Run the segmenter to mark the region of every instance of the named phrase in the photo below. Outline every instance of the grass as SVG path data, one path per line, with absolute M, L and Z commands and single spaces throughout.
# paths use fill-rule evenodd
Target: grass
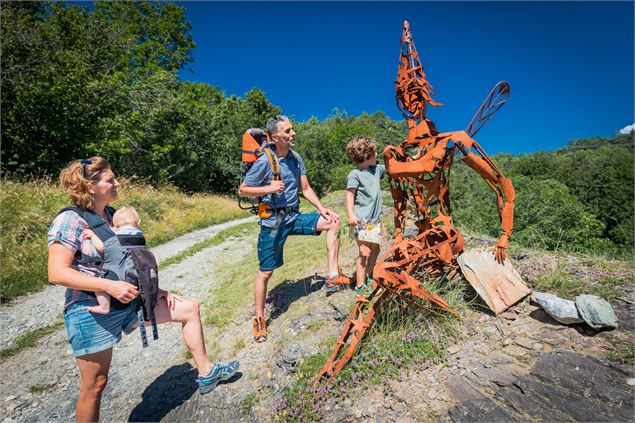
M 238 407 L 243 414 L 250 414 L 253 408 L 257 401 L 255 392 L 250 392 L 242 399 Z
M 2 179 L 0 194 L 0 262 L 2 269 L 0 276 L 0 300 L 5 301 L 26 293 L 40 290 L 47 285 L 47 230 L 58 211 L 70 204 L 69 199 L 56 184 L 49 180 L 37 180 L 20 183 Z M 154 246 L 191 231 L 230 220 L 247 216 L 247 212 L 240 210 L 232 198 L 207 195 L 186 195 L 169 186 L 157 189 L 136 180 L 125 180 L 121 180 L 120 198 L 113 203 L 113 207 L 134 206 L 140 214 L 142 226 L 149 246 Z
M 584 280 L 577 278 L 562 267 L 558 268 L 545 274 L 530 282 L 532 288 L 539 291 L 552 293 L 560 297 L 567 299 L 574 300 L 577 295 L 586 294 L 596 295 L 603 298 L 614 298 L 619 297 L 624 294 L 620 288 L 627 282 L 622 279 L 617 277 L 605 275 L 589 280 Z
M 47 391 L 56 385 L 52 383 L 50 384 L 39 384 L 33 385 L 28 388 L 30 393 L 33 394 L 40 394 Z
M 283 396 L 276 401 L 274 419 L 278 421 L 316 421 L 327 417 L 323 409 L 327 401 L 339 402 L 356 395 L 362 396 L 365 389 L 371 389 L 386 380 L 398 378 L 402 367 L 422 367 L 428 362 L 442 358 L 446 347 L 458 334 L 455 319 L 449 315 L 436 316 L 411 306 L 406 306 L 402 301 L 391 297 L 382 307 L 370 332 L 366 335 L 352 359 L 344 368 L 332 385 L 321 383 L 316 390 L 311 388 L 312 381 L 326 361 L 336 340 L 323 344 L 322 352 L 305 359 L 299 367 L 295 381 L 289 386 L 283 389 Z M 443 295 L 454 308 L 464 307 L 462 286 L 457 284 L 429 284 L 425 287 L 431 291 Z
M 240 338 L 236 340 L 235 341 L 232 346 L 232 353 L 229 355 L 233 356 L 237 355 L 246 345 L 246 342 L 244 338 Z
M 53 333 L 63 326 L 64 324 L 63 320 L 58 320 L 52 324 L 45 327 L 34 330 L 21 335 L 15 340 L 11 346 L 4 348 L 0 350 L 0 360 L 4 360 L 17 354 L 22 350 L 33 347 L 40 339 Z
M 609 350 L 606 354 L 606 358 L 610 360 L 629 365 L 635 365 L 635 353 L 629 334 L 617 334 L 606 337 L 609 344 Z
M 253 302 L 253 286 L 258 270 L 258 262 L 257 253 L 254 249 L 241 260 L 226 268 L 219 275 L 219 282 L 213 292 L 213 299 L 206 309 L 204 320 L 206 324 L 216 326 L 217 330 L 221 330 L 234 319 L 236 312 L 245 306 Z M 319 236 L 292 236 L 288 238 L 284 248 L 284 263 L 283 271 L 275 271 L 268 283 L 269 292 L 286 280 L 294 280 L 306 276 L 309 269 L 317 267 L 323 262 L 322 271 L 326 273 L 326 260 L 325 235 Z M 256 235 L 260 229 L 256 222 L 240 225 L 241 230 L 253 231 Z M 343 196 L 343 192 L 336 192 L 324 198 L 323 203 L 327 205 Z M 313 212 L 311 205 L 302 204 L 302 209 L 306 212 Z M 341 249 L 346 248 L 346 237 L 341 236 Z M 342 211 L 338 207 L 338 211 L 342 217 Z M 342 229 L 341 234 L 348 229 Z

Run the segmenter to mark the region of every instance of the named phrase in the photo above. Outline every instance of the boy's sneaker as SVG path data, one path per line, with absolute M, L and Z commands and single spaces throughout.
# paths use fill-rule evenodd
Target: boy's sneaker
M 197 381 L 201 395 L 207 393 L 213 390 L 219 382 L 227 380 L 234 376 L 241 364 L 237 361 L 232 361 L 226 364 L 220 363 L 215 363 L 208 375 L 204 376 L 198 376 Z
M 253 323 L 254 341 L 259 343 L 267 340 L 267 329 L 266 322 L 263 316 L 259 318 L 255 317 Z
M 366 297 L 368 297 L 372 291 L 373 290 L 368 287 L 372 287 L 373 279 L 370 277 L 368 277 L 362 286 L 358 287 L 355 287 L 355 292 L 358 296 L 363 294 Z

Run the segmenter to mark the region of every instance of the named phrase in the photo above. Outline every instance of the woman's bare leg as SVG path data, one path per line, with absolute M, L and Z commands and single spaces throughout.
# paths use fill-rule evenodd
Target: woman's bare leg
M 182 325 L 182 333 L 184 341 L 192 356 L 200 375 L 207 375 L 213 367 L 207 355 L 205 345 L 199 305 L 197 301 L 185 298 L 179 299 L 174 299 L 175 303 L 173 309 L 169 309 L 166 299 L 162 297 L 155 308 L 155 315 L 158 323 L 175 322 L 180 322 Z
M 100 405 L 102 394 L 107 384 L 109 369 L 111 363 L 113 348 L 106 349 L 108 350 L 75 358 L 80 371 L 80 392 L 76 407 L 76 422 L 95 422 L 99 420 Z

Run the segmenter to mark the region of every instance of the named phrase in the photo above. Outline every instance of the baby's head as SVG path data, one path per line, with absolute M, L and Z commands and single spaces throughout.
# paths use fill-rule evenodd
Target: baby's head
M 346 150 L 348 157 L 356 164 L 362 163 L 372 158 L 376 158 L 376 147 L 375 143 L 372 139 L 365 137 L 361 136 L 357 136 L 350 140 L 347 145 Z
M 116 229 L 120 229 L 124 227 L 140 228 L 140 219 L 138 214 L 134 208 L 130 207 L 122 207 L 121 209 L 117 210 L 113 216 L 113 225 Z

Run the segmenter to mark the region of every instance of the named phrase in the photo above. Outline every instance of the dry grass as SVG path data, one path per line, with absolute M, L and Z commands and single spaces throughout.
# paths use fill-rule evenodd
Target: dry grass
M 60 209 L 70 205 L 68 198 L 56 184 L 50 180 L 37 180 L 20 183 L 2 180 L 0 194 L 0 300 L 4 301 L 28 292 L 40 290 L 47 284 L 46 265 L 48 255 L 46 235 L 49 226 Z M 113 204 L 114 208 L 125 206 L 133 206 L 138 210 L 149 246 L 153 246 L 194 230 L 233 219 L 247 216 L 246 212 L 240 210 L 232 198 L 198 194 L 194 195 L 186 195 L 171 187 L 154 188 L 140 181 L 121 179 L 120 198 Z

